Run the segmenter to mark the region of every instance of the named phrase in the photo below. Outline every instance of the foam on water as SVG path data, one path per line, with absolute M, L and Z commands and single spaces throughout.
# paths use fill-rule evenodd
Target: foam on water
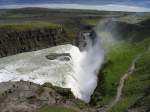
M 70 49 L 74 48 L 74 46 L 68 45 L 63 45 L 65 46 L 60 46 L 46 49 L 32 52 L 24 53 L 16 55 L 3 58 L 0 59 L 0 82 L 13 81 L 25 80 L 26 81 L 31 81 L 35 83 L 42 84 L 46 82 L 50 82 L 54 84 L 54 85 L 61 86 L 61 87 L 65 85 L 61 82 L 65 82 L 67 74 L 71 74 L 73 70 L 72 69 L 72 62 L 64 62 L 57 60 L 50 60 L 45 57 L 45 56 L 50 54 L 51 53 L 63 53 L 65 52 L 70 53 Z
M 30 81 L 38 84 L 42 84 L 46 82 L 50 82 L 54 85 L 66 88 L 71 88 L 71 90 L 76 97 L 86 102 L 90 102 L 90 97 L 94 91 L 96 87 L 97 83 L 97 73 L 103 61 L 104 55 L 103 49 L 100 46 L 100 39 L 98 38 L 97 37 L 93 45 L 93 43 L 89 36 L 89 34 L 85 34 L 85 36 L 87 40 L 87 45 L 86 49 L 82 52 L 80 51 L 78 47 L 71 45 L 63 45 L 55 47 L 37 51 L 25 53 L 20 54 L 3 58 L 0 59 L 0 82 L 13 81 L 20 81 L 18 80 Z M 51 53 L 70 53 L 71 57 L 70 61 L 50 60 L 45 57 Z
M 74 64 L 74 68 L 75 74 L 72 75 L 74 76 L 69 76 L 68 79 L 68 87 L 70 87 L 74 94 L 74 95 L 83 100 L 86 102 L 88 102 L 90 101 L 90 97 L 94 91 L 96 87 L 97 83 L 97 75 L 98 71 L 100 68 L 103 62 L 104 54 L 104 52 L 100 45 L 100 38 L 96 38 L 94 45 L 88 36 L 90 35 L 89 34 L 86 34 L 87 44 L 88 42 L 87 48 L 82 52 L 81 52 L 77 49 L 71 49 L 73 62 Z

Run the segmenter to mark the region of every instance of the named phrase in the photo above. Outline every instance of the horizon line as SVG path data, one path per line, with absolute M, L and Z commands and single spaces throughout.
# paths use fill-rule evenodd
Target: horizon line
M 82 9 L 91 10 L 106 11 L 115 11 L 130 12 L 150 12 L 150 8 L 140 7 L 141 6 L 125 5 L 112 4 L 100 5 L 92 5 L 76 4 L 71 4 L 55 3 L 52 3 L 48 4 L 32 4 L 34 5 L 28 4 L 12 4 L 4 5 L 0 6 L 0 9 L 12 9 L 27 8 L 35 7 L 36 8 L 42 8 L 57 9 Z

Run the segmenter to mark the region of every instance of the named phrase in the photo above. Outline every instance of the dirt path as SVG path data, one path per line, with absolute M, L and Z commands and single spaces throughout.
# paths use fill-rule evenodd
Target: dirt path
M 140 54 L 137 56 L 136 57 L 132 62 L 131 66 L 128 70 L 121 78 L 119 82 L 119 86 L 117 88 L 117 93 L 115 99 L 109 104 L 104 108 L 99 110 L 99 112 L 107 112 L 115 105 L 116 105 L 119 100 L 120 100 L 122 93 L 125 82 L 127 80 L 128 76 L 132 74 L 134 72 L 135 68 L 135 62 L 140 58 L 142 54 Z
M 108 111 L 120 100 L 122 93 L 125 82 L 130 74 L 132 74 L 135 68 L 135 63 L 136 62 L 132 63 L 132 65 L 127 72 L 128 73 L 126 73 L 121 77 L 118 88 L 117 89 L 117 93 L 115 98 L 108 106 L 106 110 L 106 112 Z

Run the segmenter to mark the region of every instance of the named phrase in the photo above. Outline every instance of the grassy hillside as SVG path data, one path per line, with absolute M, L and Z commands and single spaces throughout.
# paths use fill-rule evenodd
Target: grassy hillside
M 81 32 L 89 31 L 90 32 L 97 24 L 101 19 L 114 18 L 120 21 L 113 21 L 113 23 L 109 22 L 106 27 L 110 26 L 114 35 L 112 36 L 121 39 L 109 48 L 109 52 L 106 54 L 105 63 L 102 68 L 99 74 L 99 82 L 90 102 L 91 106 L 102 107 L 110 103 L 115 97 L 120 78 L 126 73 L 130 66 L 132 62 L 139 53 L 143 53 L 147 47 L 150 43 L 150 34 L 149 30 L 150 26 L 150 14 L 143 13 L 144 16 L 139 16 L 134 13 L 114 12 L 100 11 L 78 10 L 57 10 L 37 8 L 25 8 L 21 9 L 5 10 L 0 10 L 0 56 L 2 57 L 22 52 L 37 50 L 57 45 L 69 43 L 73 43 L 75 39 L 79 36 Z M 122 112 L 128 110 L 133 110 L 139 107 L 143 108 L 148 110 L 150 105 L 147 104 L 150 102 L 149 94 L 150 74 L 150 54 L 148 50 L 142 56 L 136 63 L 136 69 L 126 82 L 122 98 L 109 112 Z M 40 108 L 39 112 L 77 112 L 77 110 L 72 109 L 61 106 L 56 106 L 45 106 Z M 77 108 L 87 108 L 86 104 L 77 100 L 72 99 L 76 105 Z M 145 19 L 146 17 L 147 21 L 139 22 Z M 113 25 L 117 25 L 114 28 Z
M 36 112 L 79 112 L 73 109 L 61 106 L 45 106 L 41 108 L 40 107 L 39 111 Z
M 93 96 L 92 95 L 92 99 L 91 103 L 92 105 L 101 106 L 108 104 L 111 100 L 113 100 L 116 94 L 117 89 L 120 78 L 125 74 L 130 66 L 131 66 L 132 62 L 137 55 L 139 55 L 139 53 L 143 52 L 148 45 L 150 41 L 149 39 L 147 39 L 143 41 L 138 43 L 132 43 L 123 41 L 118 43 L 113 46 L 106 56 L 107 56 L 106 60 L 107 60 L 106 64 L 104 66 L 101 71 L 99 75 L 99 79 L 100 79 L 98 86 Z
M 131 107 L 133 108 L 131 109 L 138 108 L 137 111 L 140 112 L 148 112 L 150 109 L 150 104 L 147 102 L 150 102 L 149 95 L 148 97 L 150 90 L 149 91 L 150 81 L 150 51 L 146 51 L 136 63 L 136 68 L 133 74 L 130 76 L 129 77 L 125 84 L 124 91 L 123 89 L 123 94 L 121 100 L 112 108 L 110 112 L 121 112 L 125 111 Z M 141 101 L 141 106 L 140 104 Z
M 16 31 L 22 31 L 27 30 L 42 29 L 46 28 L 50 29 L 54 29 L 61 28 L 61 25 L 59 24 L 47 22 L 33 21 L 35 22 L 29 22 L 18 24 L 17 23 L 11 24 L 0 24 L 0 30 L 8 30 L 13 31 L 11 30 Z

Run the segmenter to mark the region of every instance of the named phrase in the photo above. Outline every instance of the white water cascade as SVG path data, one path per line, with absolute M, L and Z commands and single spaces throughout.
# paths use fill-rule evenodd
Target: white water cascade
M 97 83 L 97 74 L 103 62 L 104 54 L 104 52 L 100 45 L 100 40 L 102 40 L 98 37 L 92 39 L 92 38 L 89 33 L 85 33 L 84 35 L 87 43 L 86 49 L 81 52 L 78 47 L 71 45 L 63 45 L 50 48 L 37 51 L 30 52 L 18 54 L 17 55 L 5 57 L 0 59 L 0 82 L 13 81 L 20 81 L 18 80 L 30 81 L 38 84 L 42 84 L 46 82 L 50 82 L 54 85 L 66 88 L 71 88 L 71 90 L 75 96 L 76 97 L 86 102 L 90 102 L 90 98 L 96 87 Z M 47 59 L 46 56 L 51 54 L 52 53 L 69 53 L 70 55 L 70 60 L 63 60 L 62 61 L 63 57 L 56 59 L 58 58 L 51 60 Z
M 84 34 L 87 44 L 86 48 L 81 53 L 78 49 L 75 53 L 74 50 L 72 56 L 74 65 L 74 69 L 75 73 L 73 76 L 69 76 L 68 81 L 68 87 L 70 87 L 75 96 L 76 96 L 80 99 L 85 100 L 83 101 L 88 102 L 90 101 L 90 97 L 93 93 L 97 85 L 97 74 L 103 62 L 104 54 L 104 52 L 100 45 L 100 38 L 98 37 L 92 40 L 91 39 L 89 36 L 90 34 L 88 33 L 86 33 Z

